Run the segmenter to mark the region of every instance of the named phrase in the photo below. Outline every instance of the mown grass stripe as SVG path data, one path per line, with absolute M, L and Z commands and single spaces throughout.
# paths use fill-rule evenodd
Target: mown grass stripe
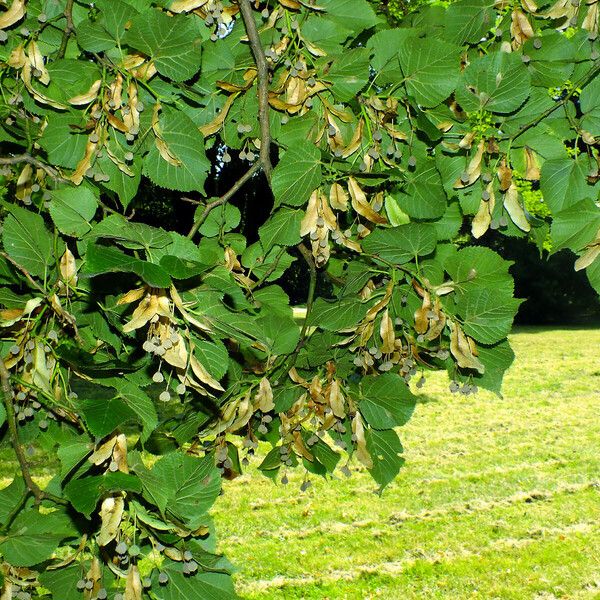
M 349 570 L 336 570 L 323 575 L 292 577 L 279 576 L 268 580 L 262 580 L 241 584 L 239 588 L 242 593 L 257 592 L 276 588 L 281 589 L 292 586 L 306 586 L 318 583 L 330 583 L 343 580 L 348 581 L 354 580 L 364 574 L 376 574 L 397 575 L 401 574 L 418 562 L 433 564 L 481 556 L 489 552 L 520 549 L 533 544 L 541 543 L 550 538 L 563 538 L 588 533 L 596 533 L 600 531 L 600 521 L 592 521 L 580 522 L 561 528 L 547 528 L 542 535 L 520 538 L 503 538 L 493 541 L 480 552 L 466 550 L 458 552 L 438 552 L 418 557 L 382 563 L 361 565 Z
M 449 504 L 433 510 L 426 510 L 416 513 L 397 513 L 390 515 L 388 523 L 394 526 L 409 522 L 428 522 L 488 511 L 516 504 L 550 500 L 557 496 L 565 494 L 574 494 L 591 489 L 600 489 L 600 481 L 562 485 L 553 490 L 534 490 L 518 492 L 506 497 L 492 500 L 474 498 L 464 503 L 458 504 Z M 270 538 L 280 540 L 295 539 L 304 539 L 314 536 L 334 534 L 336 535 L 346 531 L 382 526 L 383 522 L 372 520 L 350 522 L 328 522 L 320 526 L 303 529 L 280 528 L 270 531 L 260 530 L 256 532 L 261 539 Z M 229 543 L 246 543 L 244 538 L 229 537 Z

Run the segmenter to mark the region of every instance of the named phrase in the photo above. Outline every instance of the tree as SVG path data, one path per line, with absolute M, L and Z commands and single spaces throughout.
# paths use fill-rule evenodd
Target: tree
M 507 262 L 488 248 L 468 244 L 491 229 L 543 245 L 550 235 L 553 250 L 572 249 L 596 290 L 600 291 L 598 172 L 599 101 L 598 4 L 470 1 L 421 8 L 392 28 L 367 0 L 282 0 L 257 4 L 208 0 L 12 0 L 0 14 L 3 174 L 1 278 L 3 442 L 12 446 L 20 469 L 0 495 L 0 549 L 4 595 L 43 592 L 54 598 L 222 598 L 234 597 L 228 560 L 215 554 L 215 534 L 207 512 L 220 493 L 222 479 L 235 477 L 262 440 L 271 446 L 260 466 L 266 476 L 285 483 L 288 468 L 326 476 L 354 459 L 363 463 L 383 490 L 403 465 L 402 446 L 396 430 L 410 418 L 416 401 L 408 382 L 432 370 L 448 370 L 452 390 L 468 395 L 481 387 L 500 393 L 501 377 L 514 358 L 506 338 L 518 306 Z M 274 203 L 255 241 L 239 232 L 240 212 L 229 200 L 264 177 Z M 185 231 L 141 222 L 132 208 L 143 206 L 147 182 L 167 190 L 180 213 L 195 207 Z M 293 307 L 278 282 L 298 257 L 308 265 L 309 283 L 305 312 Z M 49 482 L 33 477 L 26 448 L 36 444 L 57 457 Z M 242 176 L 214 197 L 210 190 L 233 156 L 247 164 Z M 526 211 L 520 193 L 539 188 L 545 211 Z M 315 297 L 318 272 L 328 276 L 334 298 Z

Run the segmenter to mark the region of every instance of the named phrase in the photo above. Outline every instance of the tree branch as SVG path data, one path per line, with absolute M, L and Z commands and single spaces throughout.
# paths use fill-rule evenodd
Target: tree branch
M 26 270 L 13 259 L 8 254 L 4 252 L 0 252 L 0 255 L 13 265 L 16 269 L 20 271 L 30 284 L 30 285 L 44 295 L 47 294 L 43 287 L 34 280 L 27 270 Z
M 238 0 L 238 3 L 257 69 L 258 89 L 258 102 L 259 106 L 258 117 L 260 125 L 260 161 L 269 185 L 271 181 L 272 166 L 270 158 L 270 152 L 271 140 L 269 118 L 269 70 L 267 60 L 262 46 L 260 40 L 254 17 L 254 12 L 251 7 L 250 0 Z
M 204 209 L 201 215 L 193 224 L 187 235 L 188 239 L 192 239 L 206 219 L 209 213 L 215 208 L 226 203 L 261 167 L 261 161 L 259 160 L 252 165 L 249 170 L 244 173 L 232 186 L 227 192 L 217 199 L 206 204 Z
M 63 178 L 57 170 L 34 157 L 29 154 L 21 154 L 9 157 L 0 157 L 0 165 L 14 165 L 22 163 L 27 163 L 45 171 L 49 176 L 56 180 L 65 182 L 67 180 Z
M 45 492 L 33 481 L 23 449 L 20 443 L 15 414 L 13 399 L 13 391 L 10 382 L 10 374 L 2 358 L 0 358 L 0 380 L 2 389 L 3 401 L 6 412 L 6 416 L 9 432 L 16 457 L 20 467 L 23 478 L 27 487 L 33 495 L 38 504 L 45 499 L 49 499 L 60 504 L 68 504 L 64 499 Z
M 60 59 L 64 57 L 69 39 L 71 35 L 74 30 L 74 25 L 72 15 L 74 0 L 67 0 L 64 13 L 64 16 L 66 20 L 66 26 L 63 32 L 63 34 L 60 47 L 59 48 L 57 56 Z

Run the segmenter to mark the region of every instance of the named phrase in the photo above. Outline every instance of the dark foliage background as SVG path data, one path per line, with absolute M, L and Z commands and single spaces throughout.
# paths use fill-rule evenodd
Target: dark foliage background
M 539 250 L 524 238 L 509 238 L 490 230 L 481 240 L 485 245 L 497 251 L 502 257 L 515 263 L 510 269 L 515 281 L 515 296 L 526 300 L 521 306 L 515 320 L 516 324 L 547 325 L 568 325 L 600 323 L 600 302 L 583 271 L 577 272 L 572 268 L 576 257 L 570 250 L 564 250 L 549 256 L 546 251 L 540 256 Z

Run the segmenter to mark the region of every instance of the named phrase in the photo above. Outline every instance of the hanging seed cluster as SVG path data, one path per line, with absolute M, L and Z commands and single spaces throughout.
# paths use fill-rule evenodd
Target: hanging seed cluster
M 147 326 L 147 338 L 142 346 L 144 350 L 159 359 L 159 367 L 151 379 L 158 384 L 166 383 L 166 387 L 159 396 L 160 401 L 168 402 L 171 398 L 170 380 L 173 380 L 175 391 L 178 395 L 184 395 L 188 387 L 204 395 L 210 394 L 206 387 L 216 390 L 224 390 L 220 384 L 208 371 L 193 353 L 193 347 L 189 345 L 179 329 L 179 321 L 175 314 L 175 307 L 189 319 L 176 289 L 166 290 L 146 287 L 131 290 L 119 299 L 118 304 L 127 304 L 139 301 L 130 321 L 124 327 L 124 331 L 132 331 Z M 195 325 L 204 331 L 208 328 L 193 318 Z M 166 364 L 169 370 L 167 381 L 161 369 Z

